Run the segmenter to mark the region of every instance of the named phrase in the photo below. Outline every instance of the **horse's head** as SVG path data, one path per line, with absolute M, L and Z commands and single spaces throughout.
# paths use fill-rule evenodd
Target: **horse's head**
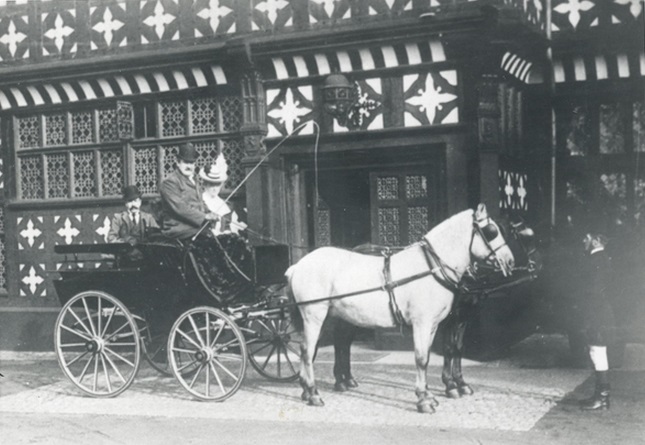
M 515 258 L 498 224 L 488 214 L 485 204 L 479 204 L 475 212 L 473 226 L 474 233 L 471 241 L 470 252 L 475 259 L 492 265 L 500 270 L 505 276 L 511 274 L 515 264 Z

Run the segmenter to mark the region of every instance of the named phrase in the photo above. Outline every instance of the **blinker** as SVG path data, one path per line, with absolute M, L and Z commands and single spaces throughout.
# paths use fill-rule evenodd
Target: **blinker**
M 493 224 L 488 224 L 481 229 L 483 235 L 486 240 L 486 241 L 491 242 L 498 237 L 499 233 L 499 231 L 495 225 Z

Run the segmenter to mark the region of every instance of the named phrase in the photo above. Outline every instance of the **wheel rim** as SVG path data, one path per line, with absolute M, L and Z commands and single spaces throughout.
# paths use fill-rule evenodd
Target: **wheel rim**
M 55 325 L 55 346 L 58 360 L 62 370 L 73 383 L 84 392 L 95 397 L 113 397 L 125 391 L 132 383 L 137 373 L 140 362 L 140 342 L 135 321 L 125 306 L 115 298 L 102 292 L 88 291 L 76 295 L 63 306 Z
M 168 341 L 168 347 L 171 370 L 180 384 L 192 395 L 202 400 L 221 401 L 231 397 L 239 388 L 243 380 L 247 364 L 247 352 L 243 335 L 235 323 L 227 316 L 217 309 L 202 307 L 189 310 L 180 316 L 172 327 Z
M 269 317 L 262 317 L 248 321 L 245 328 L 245 333 L 247 337 L 247 347 L 251 364 L 261 375 L 272 380 L 287 382 L 295 380 L 298 376 L 300 361 L 299 345 L 300 341 L 300 335 L 293 325 L 292 320 L 285 311 L 275 316 Z

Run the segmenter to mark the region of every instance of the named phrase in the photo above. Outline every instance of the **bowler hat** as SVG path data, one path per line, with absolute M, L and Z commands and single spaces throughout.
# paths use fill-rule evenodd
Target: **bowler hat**
M 188 142 L 188 143 L 181 145 L 179 149 L 178 158 L 179 159 L 185 162 L 193 163 L 199 158 L 199 154 L 195 148 L 192 143 Z
M 123 198 L 125 202 L 133 201 L 134 200 L 141 197 L 141 194 L 139 190 L 136 185 L 130 185 L 132 186 L 128 186 L 124 187 L 123 192 Z

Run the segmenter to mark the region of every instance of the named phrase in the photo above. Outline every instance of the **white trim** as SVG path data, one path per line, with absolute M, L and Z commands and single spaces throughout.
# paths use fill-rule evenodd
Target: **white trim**
M 169 91 L 170 89 L 169 85 L 166 79 L 162 73 L 157 72 L 152 74 L 155 79 L 159 88 L 159 91 L 162 92 Z
M 45 103 L 41 95 L 38 91 L 34 86 L 28 86 L 26 87 L 33 100 L 35 104 L 36 105 L 42 105 Z
M 280 58 L 274 57 L 276 58 L 272 58 L 272 61 L 274 69 L 276 74 L 276 78 L 280 80 L 286 79 L 289 77 L 288 74 L 286 66 L 282 58 Z
M 82 80 L 78 82 L 79 85 L 82 89 L 85 95 L 85 99 L 96 99 L 96 96 L 91 86 L 87 81 Z
M 150 93 L 152 92 L 150 88 L 150 86 L 145 78 L 142 74 L 136 74 L 138 75 L 134 75 L 134 78 L 137 83 L 140 93 Z
M 53 104 L 58 104 L 62 103 L 62 101 L 58 92 L 54 87 L 53 85 L 49 84 L 45 84 L 44 87 L 46 90 Z
M 122 76 L 116 76 L 115 79 L 119 86 L 123 95 L 129 95 L 133 94 L 131 89 L 126 79 Z
M 18 104 L 18 106 L 27 106 L 27 102 L 23 95 L 21 91 L 14 87 L 13 86 L 10 90 L 16 100 Z
M 191 69 L 194 79 L 198 87 L 208 86 L 208 82 L 202 69 L 198 67 L 195 67 Z M 173 71 L 173 75 L 177 83 L 180 90 L 189 88 L 188 82 L 184 75 L 181 71 Z
M 222 85 L 227 84 L 227 79 L 225 74 L 221 66 L 215 65 L 214 65 L 210 67 L 215 78 L 217 84 Z
M 112 88 L 107 80 L 103 78 L 101 78 L 96 80 L 102 90 L 105 97 L 113 97 L 116 95 L 115 94 Z

